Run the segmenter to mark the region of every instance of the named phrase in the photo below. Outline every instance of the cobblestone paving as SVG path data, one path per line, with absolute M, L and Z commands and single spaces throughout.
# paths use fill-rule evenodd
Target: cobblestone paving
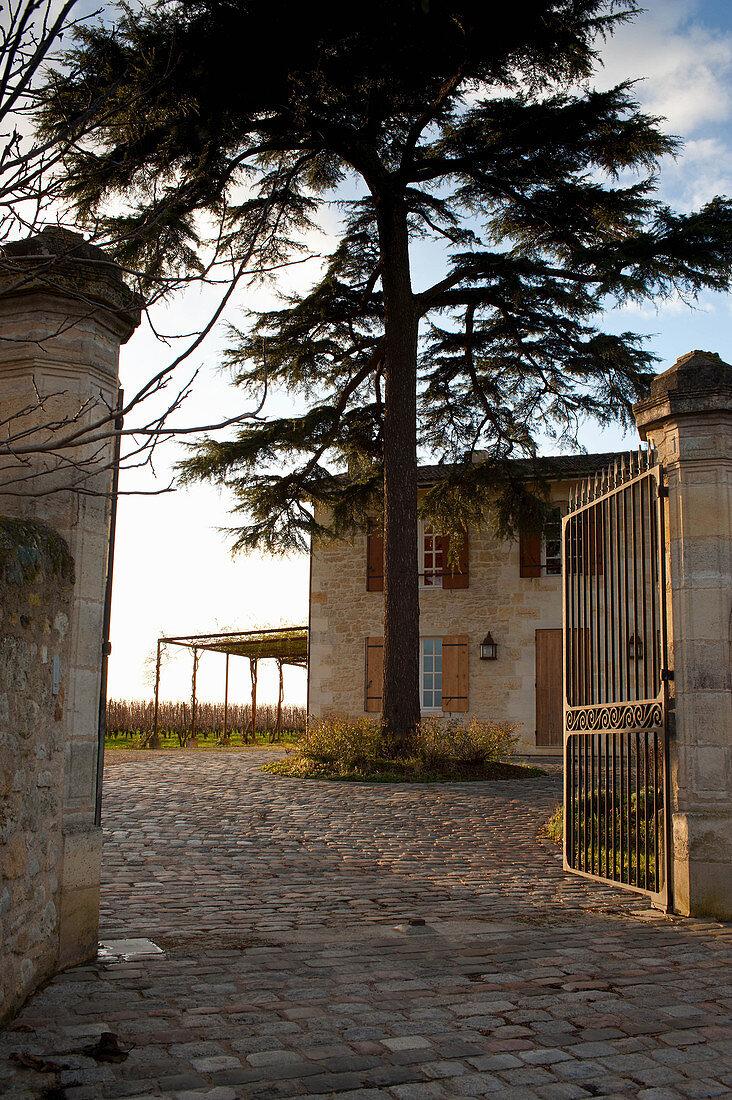
M 447 1100 L 494 1095 L 503 1098 L 639 1097 L 648 1100 L 732 1096 L 732 925 L 672 920 L 648 911 L 642 899 L 564 875 L 553 849 L 537 840 L 537 830 L 561 797 L 558 775 L 528 781 L 437 786 L 306 784 L 264 776 L 257 769 L 262 753 L 113 754 L 106 772 L 104 813 L 106 829 L 101 938 L 148 937 L 164 950 L 159 956 L 98 961 L 56 977 L 0 1037 L 0 1096 L 77 1100 L 112 1097 L 229 1100 L 325 1100 Z M 104 1031 L 113 1031 L 130 1056 L 119 1064 L 98 1063 L 80 1051 Z M 40 1056 L 64 1067 L 46 1074 L 17 1067 L 11 1052 Z

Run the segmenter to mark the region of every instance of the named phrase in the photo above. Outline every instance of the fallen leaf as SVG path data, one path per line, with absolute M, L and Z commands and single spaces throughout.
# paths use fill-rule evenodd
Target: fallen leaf
M 23 1052 L 12 1052 L 9 1057 L 11 1062 L 42 1073 L 48 1073 L 57 1072 L 65 1068 L 62 1064 Z
M 124 1051 L 119 1045 L 117 1036 L 110 1032 L 103 1032 L 97 1042 L 82 1048 L 82 1052 L 100 1062 L 120 1063 L 126 1060 L 132 1047 Z

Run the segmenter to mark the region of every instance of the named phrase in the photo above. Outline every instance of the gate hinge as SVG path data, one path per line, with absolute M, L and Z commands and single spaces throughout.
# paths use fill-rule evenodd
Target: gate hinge
M 658 494 L 659 498 L 668 498 L 669 494 L 669 488 L 661 482 L 659 482 L 658 487 Z
M 674 674 L 674 670 L 668 669 L 661 669 L 661 681 L 664 682 L 674 681 L 675 677 Z

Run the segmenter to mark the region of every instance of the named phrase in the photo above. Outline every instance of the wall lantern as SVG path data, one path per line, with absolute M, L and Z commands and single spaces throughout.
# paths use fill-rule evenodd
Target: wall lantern
M 489 631 L 480 645 L 480 658 L 483 660 L 497 660 L 497 645 Z
M 642 660 L 644 655 L 644 648 L 642 638 L 637 634 L 631 634 L 628 640 L 628 656 L 629 660 Z

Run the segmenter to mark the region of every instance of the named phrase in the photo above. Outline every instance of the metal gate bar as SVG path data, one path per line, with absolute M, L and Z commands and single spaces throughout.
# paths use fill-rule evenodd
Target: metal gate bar
M 661 742 L 657 730 L 636 730 L 573 735 L 569 741 L 568 768 L 567 843 L 567 860 L 570 869 L 655 894 L 662 892 L 664 880 L 665 841 L 664 818 L 664 766 Z
M 573 496 L 563 527 L 565 714 L 565 868 L 649 894 L 656 904 L 667 905 L 668 801 L 667 793 L 665 584 L 662 511 L 663 475 L 649 451 L 623 458 L 601 476 L 584 483 Z

